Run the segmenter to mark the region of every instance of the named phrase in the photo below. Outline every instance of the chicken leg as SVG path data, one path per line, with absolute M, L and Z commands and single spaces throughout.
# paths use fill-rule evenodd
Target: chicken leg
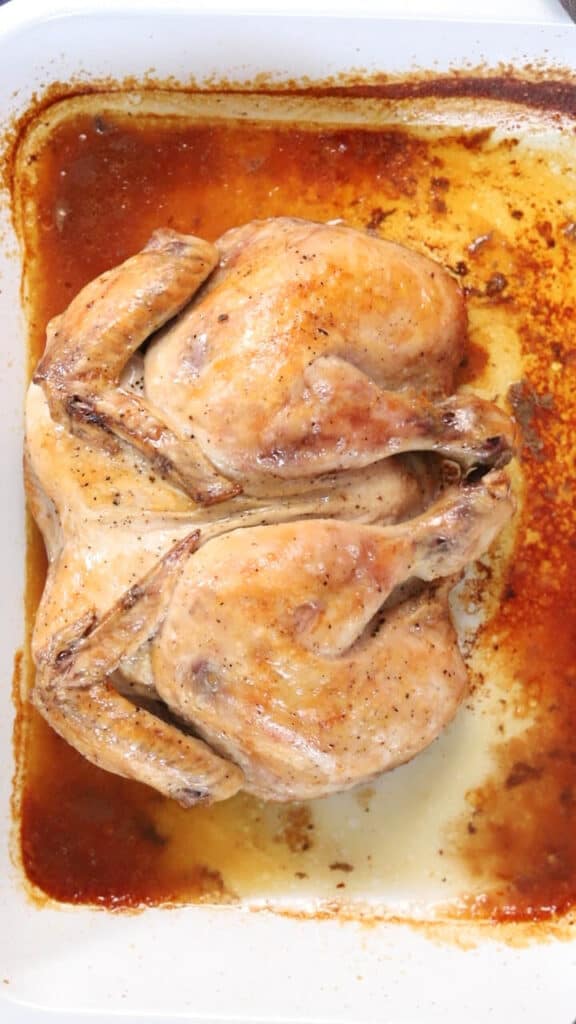
M 277 218 L 230 231 L 217 242 L 222 259 L 198 297 L 151 345 L 145 356 L 145 393 L 180 434 L 191 425 L 204 454 L 227 477 L 241 481 L 245 490 L 287 479 L 307 481 L 319 474 L 367 466 L 398 452 L 436 450 L 460 462 L 466 470 L 476 465 L 503 466 L 513 455 L 517 440 L 511 419 L 493 404 L 463 394 L 446 399 L 453 387 L 455 370 L 463 356 L 466 318 L 463 297 L 455 281 L 437 264 L 413 251 L 341 225 L 324 225 L 288 218 Z
M 451 490 L 422 516 L 403 524 L 385 527 L 332 520 L 313 520 L 237 530 L 207 542 L 184 566 L 162 627 L 151 648 L 155 684 L 163 699 L 222 755 L 229 757 L 245 771 L 245 788 L 266 799 L 302 799 L 340 790 L 404 762 L 430 743 L 455 714 L 467 677 L 448 612 L 448 591 L 456 573 L 485 550 L 512 513 L 508 477 L 495 470 L 477 484 Z M 387 611 L 388 598 L 413 577 L 427 582 L 449 578 L 446 585 L 425 587 L 418 594 Z

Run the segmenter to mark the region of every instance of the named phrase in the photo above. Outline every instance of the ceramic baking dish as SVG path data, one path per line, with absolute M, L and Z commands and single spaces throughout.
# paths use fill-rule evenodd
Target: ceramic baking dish
M 373 890 L 363 894 L 371 908 L 389 912 L 359 916 L 328 914 L 324 891 L 296 900 L 292 891 L 276 902 L 287 914 L 270 913 L 264 886 L 237 905 L 152 908 L 131 914 L 37 902 L 25 888 L 14 851 L 12 810 L 13 714 L 10 692 L 14 653 L 23 643 L 24 504 L 21 480 L 21 449 L 26 327 L 20 303 L 20 255 L 6 189 L 0 200 L 0 384 L 5 433 L 3 460 L 5 485 L 2 512 L 3 607 L 0 628 L 3 688 L 0 739 L 4 770 L 0 779 L 0 1014 L 3 1021 L 35 1022 L 85 1014 L 95 1021 L 119 1014 L 126 1020 L 349 1022 L 471 1022 L 548 1019 L 568 1024 L 576 1017 L 576 942 L 567 923 L 558 942 L 543 930 L 504 935 L 487 921 L 472 930 L 457 922 L 438 931 L 428 924 L 423 892 L 399 886 L 392 897 Z M 366 4 L 354 13 L 334 5 L 304 12 L 270 13 L 263 3 L 245 14 L 231 4 L 219 11 L 185 3 L 107 3 L 43 4 L 19 0 L 0 10 L 0 121 L 7 134 L 36 94 L 54 82 L 131 79 L 132 95 L 144 77 L 196 83 L 226 79 L 250 82 L 261 72 L 278 82 L 321 79 L 360 69 L 363 75 L 488 66 L 576 68 L 576 31 L 558 6 L 547 2 L 511 5 L 503 21 L 494 3 L 479 20 L 468 5 L 421 5 Z M 426 795 L 427 761 L 412 777 L 412 789 Z M 453 739 L 439 756 L 446 771 L 459 741 Z M 563 131 L 565 124 L 549 116 L 543 134 Z M 540 138 L 543 125 L 528 117 L 524 125 Z M 481 129 L 490 110 L 478 107 L 477 126 Z

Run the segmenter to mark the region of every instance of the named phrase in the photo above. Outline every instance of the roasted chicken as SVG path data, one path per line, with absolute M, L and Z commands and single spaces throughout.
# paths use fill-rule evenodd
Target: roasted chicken
M 515 428 L 504 410 L 471 394 L 454 394 L 454 375 L 465 348 L 466 310 L 459 287 L 441 267 L 412 251 L 346 227 L 279 218 L 231 230 L 214 246 L 198 238 L 158 230 L 143 251 L 88 285 L 49 326 L 46 349 L 28 392 L 25 467 L 29 502 L 45 538 L 50 568 L 32 639 L 37 676 L 32 700 L 54 728 L 89 759 L 111 771 L 146 782 L 185 805 L 227 798 L 241 788 L 270 800 L 304 799 L 344 789 L 405 762 L 427 746 L 453 717 L 466 687 L 466 672 L 448 609 L 448 593 L 467 565 L 485 552 L 512 513 L 513 502 L 505 466 L 516 450 Z

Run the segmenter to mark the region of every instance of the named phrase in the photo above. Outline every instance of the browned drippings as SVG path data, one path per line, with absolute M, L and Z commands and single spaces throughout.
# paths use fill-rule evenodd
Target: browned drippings
M 471 323 L 471 346 L 460 379 L 478 384 L 499 353 L 490 347 L 491 324 L 510 325 L 521 337 L 524 354 L 522 390 L 511 395 L 527 440 L 522 454 L 526 502 L 501 607 L 478 641 L 488 651 L 492 645 L 510 668 L 518 716 L 528 712 L 534 719 L 527 732 L 499 744 L 494 773 L 468 797 L 470 812 L 452 825 L 446 845 L 467 864 L 482 893 L 467 904 L 465 915 L 536 920 L 576 904 L 576 559 L 574 443 L 576 351 L 574 337 L 575 209 L 544 153 L 523 151 L 514 138 L 495 142 L 490 132 L 419 133 L 404 127 L 297 128 L 288 124 L 195 123 L 107 115 L 63 122 L 41 149 L 31 155 L 38 178 L 34 199 L 38 226 L 37 245 L 28 240 L 26 256 L 30 283 L 33 363 L 41 353 L 46 321 L 65 307 L 82 285 L 142 246 L 155 228 L 165 226 L 215 239 L 228 228 L 252 219 L 286 214 L 322 220 L 336 218 L 418 248 L 451 268 L 467 292 Z M 63 901 L 97 903 L 113 907 L 172 901 L 234 899 L 230 876 L 252 878 L 252 891 L 266 895 L 290 875 L 297 885 L 309 878 L 315 839 L 305 808 L 279 809 L 273 826 L 258 802 L 244 795 L 218 806 L 185 811 L 142 786 L 101 772 L 70 749 L 30 710 L 21 811 L 22 858 L 28 878 L 48 895 Z M 356 877 L 356 865 L 341 860 L 337 848 L 326 850 L 324 870 L 334 888 Z M 32 614 L 45 568 L 35 540 L 29 547 L 29 609 Z
M 520 714 L 526 708 L 534 722 L 524 734 L 501 743 L 497 751 L 497 771 L 469 796 L 470 812 L 467 832 L 458 845 L 477 876 L 497 889 L 470 902 L 466 910 L 504 920 L 519 917 L 536 919 L 564 912 L 576 904 L 576 485 L 574 432 L 575 428 L 576 384 L 572 307 L 546 302 L 536 294 L 527 307 L 524 341 L 531 369 L 523 388 L 520 421 L 527 437 L 522 456 L 528 497 L 517 549 L 510 569 L 500 608 L 489 630 L 491 644 L 506 651 L 516 685 L 509 701 L 518 703 Z

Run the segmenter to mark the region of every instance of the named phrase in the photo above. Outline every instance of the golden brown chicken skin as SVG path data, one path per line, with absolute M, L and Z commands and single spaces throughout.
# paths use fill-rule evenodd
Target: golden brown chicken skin
M 434 450 L 468 464 L 506 462 L 513 438 L 510 420 L 495 406 L 470 395 L 442 401 L 452 391 L 455 371 L 464 353 L 466 318 L 462 294 L 454 280 L 438 265 L 411 250 L 344 226 L 317 224 L 290 218 L 277 218 L 230 231 L 219 241 L 220 263 L 197 299 L 146 353 L 145 391 L 182 438 L 192 433 L 214 465 L 247 488 L 263 480 L 301 478 L 370 464 L 398 452 Z
M 348 228 L 280 218 L 233 229 L 213 246 L 195 237 L 160 230 L 142 251 L 87 286 L 49 327 L 47 349 L 28 392 L 25 467 L 30 506 L 45 536 L 50 568 L 32 639 L 38 672 L 33 701 L 56 730 L 96 765 L 150 785 L 185 805 L 227 798 L 242 787 L 269 800 L 304 799 L 343 789 L 406 761 L 428 745 L 453 717 L 465 690 L 466 674 L 450 616 L 447 593 L 463 569 L 488 548 L 514 509 L 504 465 L 515 454 L 516 430 L 503 409 L 474 395 L 453 393 L 454 374 L 465 346 L 466 311 L 458 286 L 441 267 L 414 252 Z
M 347 788 L 406 761 L 430 743 L 454 716 L 466 686 L 466 673 L 448 611 L 448 594 L 454 575 L 484 550 L 511 514 L 508 479 L 496 470 L 479 484 L 449 492 L 422 516 L 397 526 L 384 527 L 319 519 L 231 532 L 207 543 L 183 568 L 161 630 L 153 645 L 152 662 L 157 689 L 169 706 L 194 725 L 213 747 L 243 768 L 246 788 L 263 798 L 279 800 L 306 799 Z M 441 581 L 388 610 L 385 604 L 397 587 L 411 580 Z

